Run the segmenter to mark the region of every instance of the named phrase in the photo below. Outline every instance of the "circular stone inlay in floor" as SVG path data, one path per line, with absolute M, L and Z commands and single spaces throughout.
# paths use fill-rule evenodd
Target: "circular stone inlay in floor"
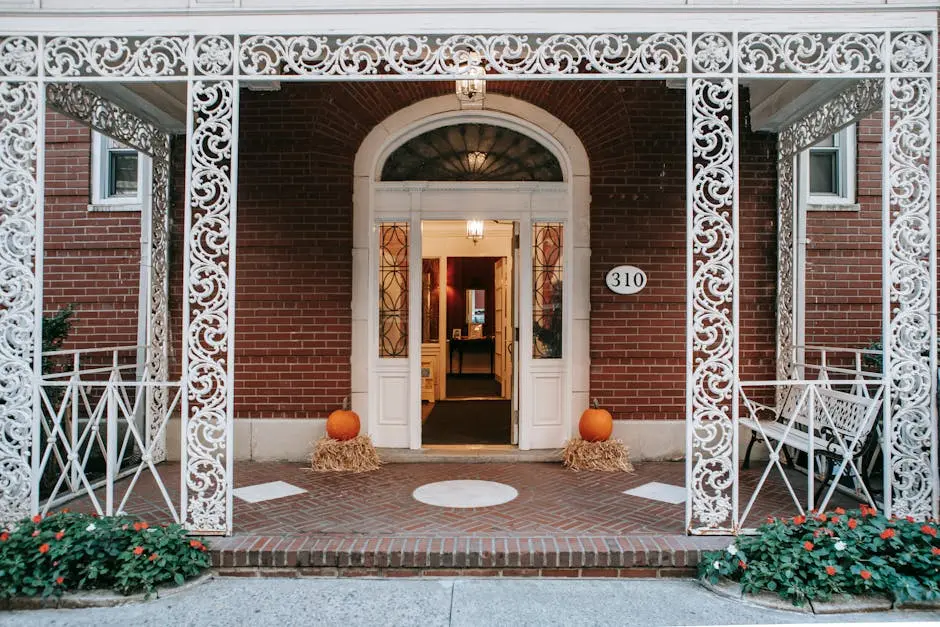
M 452 508 L 471 508 L 488 507 L 503 504 L 514 500 L 518 495 L 518 491 L 511 486 L 496 482 L 477 480 L 452 480 L 426 484 L 417 488 L 413 493 L 413 498 L 420 502 L 434 506 Z

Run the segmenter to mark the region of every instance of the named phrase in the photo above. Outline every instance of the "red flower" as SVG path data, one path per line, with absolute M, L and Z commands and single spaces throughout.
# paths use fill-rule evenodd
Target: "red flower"
M 747 568 L 747 564 L 742 560 L 739 560 L 738 565 L 742 570 L 745 570 Z
M 134 530 L 139 532 L 139 531 L 148 529 L 149 525 L 145 522 L 135 522 L 133 525 Z
M 768 517 L 766 520 L 767 523 L 770 524 L 774 523 L 775 521 L 776 520 L 772 517 Z
M 144 548 L 142 546 L 138 546 L 133 549 L 134 554 L 138 556 L 142 554 L 144 552 Z
M 9 533 L 5 531 L 1 533 L 0 534 L 0 542 L 4 542 L 8 540 L 9 538 Z
M 862 579 L 867 580 L 871 579 L 872 575 L 870 571 L 866 570 L 861 570 L 860 573 L 859 573 Z
M 55 538 L 56 540 L 60 540 L 64 537 L 65 533 L 64 530 L 61 530 L 55 534 Z
M 827 575 L 831 576 L 836 574 L 836 568 L 831 565 L 827 565 L 825 569 Z
M 812 551 L 814 548 L 814 544 L 809 541 L 805 541 L 803 545 L 804 549 L 808 551 Z
M 197 540 L 191 540 L 189 544 L 193 548 L 200 549 L 204 549 L 204 545 L 199 541 Z
M 850 518 L 848 522 L 848 527 L 851 529 L 855 529 L 857 525 L 857 520 L 853 518 Z
M 150 562 L 157 560 L 159 557 L 157 553 L 153 553 L 148 558 Z
M 38 530 L 34 530 L 32 534 L 32 537 L 36 537 L 40 535 L 40 531 L 37 529 Z
M 38 514 L 32 517 L 32 522 L 37 524 L 41 522 L 41 516 Z
M 840 519 L 838 516 L 832 516 L 830 520 L 833 524 L 839 523 Z
M 936 556 L 940 555 L 940 548 L 936 547 L 932 547 L 932 553 L 935 557 Z
M 905 518 L 908 522 L 913 523 L 915 522 L 915 519 L 911 516 L 907 515 Z
M 822 514 L 815 517 L 815 520 L 819 522 L 824 522 L 828 519 L 827 518 L 825 514 Z
M 937 530 L 929 525 L 924 524 L 921 528 L 922 532 L 933 537 L 937 537 Z M 0 539 L 3 539 L 1 535 Z M 2 534 L 5 535 L 7 534 Z
M 48 552 L 50 548 L 49 544 L 47 543 L 43 543 L 45 544 L 40 545 L 38 549 L 38 550 L 40 554 L 44 554 Z
M 64 577 L 60 576 L 55 580 L 56 584 L 61 585 L 62 585 L 64 581 Z
M 793 518 L 793 523 L 796 525 L 801 525 L 806 522 L 806 518 L 804 515 L 800 515 Z
M 836 514 L 843 515 L 846 513 L 844 509 L 840 507 L 838 507 L 834 510 Z
M 883 539 L 889 539 L 895 536 L 895 532 L 893 528 L 888 528 L 881 532 L 880 537 Z

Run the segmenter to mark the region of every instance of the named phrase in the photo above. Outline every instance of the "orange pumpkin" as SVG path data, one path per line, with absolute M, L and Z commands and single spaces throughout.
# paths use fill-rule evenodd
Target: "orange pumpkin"
M 359 434 L 360 428 L 360 421 L 359 416 L 348 408 L 348 397 L 344 399 L 342 409 L 335 410 L 329 416 L 327 420 L 326 427 L 327 435 L 331 438 L 337 440 L 349 440 L 354 438 Z
M 592 407 L 585 410 L 582 415 L 579 422 L 579 431 L 581 438 L 587 441 L 594 442 L 606 441 L 611 436 L 613 428 L 613 423 L 611 414 L 606 410 L 600 408 L 597 399 L 594 399 Z

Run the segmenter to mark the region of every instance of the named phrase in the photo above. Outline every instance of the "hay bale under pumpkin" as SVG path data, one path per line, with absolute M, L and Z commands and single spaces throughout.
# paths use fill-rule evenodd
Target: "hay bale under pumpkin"
M 594 442 L 588 441 L 581 438 L 572 438 L 566 444 L 563 451 L 563 465 L 567 468 L 574 470 L 587 470 L 634 473 L 634 469 L 629 459 L 629 451 L 625 444 L 619 439 L 609 439 L 604 441 Z
M 360 435 L 347 440 L 337 440 L 324 435 L 315 444 L 311 462 L 311 470 L 318 472 L 352 472 L 356 473 L 373 471 L 378 469 L 382 463 L 370 438 L 366 435 Z

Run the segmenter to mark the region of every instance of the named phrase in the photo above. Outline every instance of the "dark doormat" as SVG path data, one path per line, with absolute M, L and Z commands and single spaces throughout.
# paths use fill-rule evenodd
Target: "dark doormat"
M 497 382 L 493 374 L 449 374 L 447 378 L 446 394 L 449 399 L 467 397 L 500 397 L 502 393 L 501 384 Z
M 511 402 L 507 400 L 479 400 L 475 401 L 438 401 L 422 426 L 422 444 L 511 444 Z

